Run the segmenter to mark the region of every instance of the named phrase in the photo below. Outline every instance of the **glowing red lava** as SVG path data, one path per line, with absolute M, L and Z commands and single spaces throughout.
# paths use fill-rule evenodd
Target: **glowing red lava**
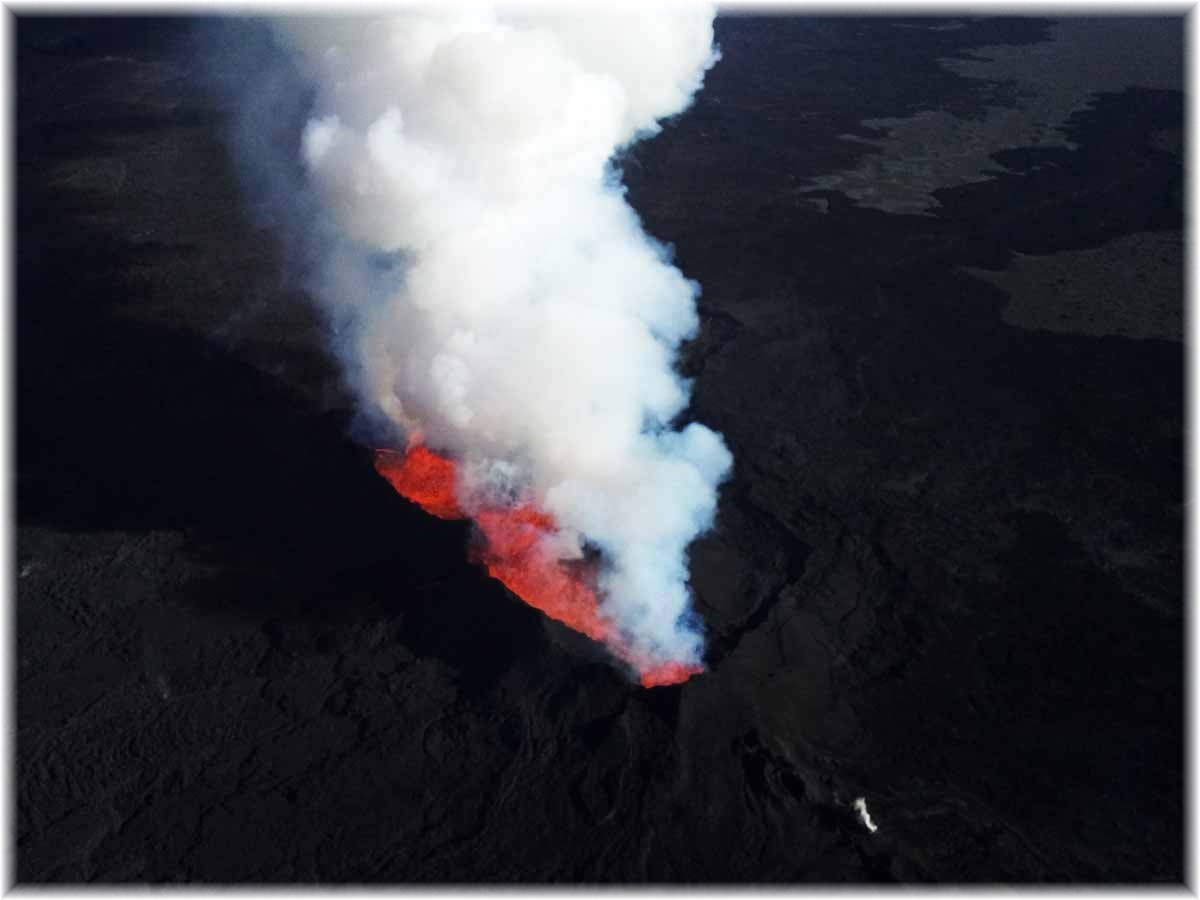
M 600 614 L 598 600 L 584 570 L 566 566 L 543 549 L 543 539 L 557 531 L 552 516 L 528 504 L 509 507 L 485 507 L 472 517 L 485 540 L 479 558 L 490 574 L 531 607 L 600 643 L 604 643 L 615 655 L 635 667 L 645 688 L 681 683 L 702 669 L 680 663 L 655 664 L 641 659 L 622 642 L 614 626 Z M 467 519 L 457 500 L 456 463 L 418 444 L 407 451 L 377 450 L 374 459 L 377 471 L 405 498 L 419 505 L 428 513 L 442 519 Z

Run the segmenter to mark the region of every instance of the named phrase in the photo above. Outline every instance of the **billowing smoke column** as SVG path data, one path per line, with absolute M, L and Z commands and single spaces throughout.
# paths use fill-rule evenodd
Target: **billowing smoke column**
M 677 347 L 697 329 L 696 286 L 671 265 L 665 248 L 646 238 L 609 162 L 618 149 L 658 130 L 658 121 L 685 109 L 715 59 L 711 10 L 669 7 L 620 15 L 415 11 L 374 19 L 298 19 L 275 23 L 276 35 L 314 91 L 313 107 L 297 148 L 315 203 L 321 256 L 313 291 L 327 308 L 351 382 L 382 429 L 379 441 L 404 450 L 379 453 L 376 465 L 397 489 L 437 516 L 474 518 L 485 537 L 481 558 L 492 574 L 537 608 L 604 643 L 649 685 L 682 680 L 702 667 L 703 639 L 687 585 L 686 548 L 714 519 L 717 486 L 732 464 L 720 436 L 698 423 L 674 431 L 669 423 L 686 407 L 689 387 L 673 370 Z

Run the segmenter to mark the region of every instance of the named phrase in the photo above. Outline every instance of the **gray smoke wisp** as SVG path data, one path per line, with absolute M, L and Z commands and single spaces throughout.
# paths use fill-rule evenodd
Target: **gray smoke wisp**
M 711 9 L 665 6 L 641 12 L 422 10 L 375 18 L 295 18 L 270 22 L 271 41 L 224 48 L 225 64 L 249 66 L 250 78 L 226 79 L 238 106 L 237 141 L 251 207 L 279 228 L 329 322 L 335 348 L 379 442 L 420 442 L 458 461 L 460 502 L 466 510 L 517 493 L 553 515 L 560 529 L 544 549 L 562 559 L 579 558 L 589 546 L 599 552 L 601 609 L 637 655 L 660 663 L 701 664 L 704 638 L 691 604 L 685 549 L 713 523 L 718 489 L 733 461 L 720 436 L 698 423 L 675 430 L 670 424 L 687 407 L 690 386 L 673 368 L 680 343 L 696 333 L 698 287 L 671 264 L 668 250 L 645 235 L 620 186 L 613 155 L 686 108 L 715 60 Z

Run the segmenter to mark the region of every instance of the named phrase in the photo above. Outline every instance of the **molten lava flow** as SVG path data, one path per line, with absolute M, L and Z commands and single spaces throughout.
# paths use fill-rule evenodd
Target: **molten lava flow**
M 527 504 L 510 507 L 484 507 L 473 518 L 485 540 L 479 558 L 490 574 L 530 606 L 594 640 L 605 643 L 614 654 L 637 669 L 644 688 L 681 683 L 702 669 L 674 662 L 656 664 L 640 658 L 624 644 L 613 625 L 600 613 L 598 599 L 584 569 L 569 568 L 545 550 L 544 539 L 557 531 L 553 517 Z M 376 470 L 405 498 L 421 506 L 428 513 L 442 519 L 468 518 L 457 500 L 457 464 L 417 444 L 405 452 L 378 449 L 375 455 Z
M 395 490 L 407 499 L 419 505 L 428 513 L 442 519 L 458 519 L 466 517 L 458 505 L 456 491 L 456 471 L 454 463 L 433 453 L 419 444 L 406 453 L 387 450 L 376 450 L 375 465 L 378 472 L 389 481 Z

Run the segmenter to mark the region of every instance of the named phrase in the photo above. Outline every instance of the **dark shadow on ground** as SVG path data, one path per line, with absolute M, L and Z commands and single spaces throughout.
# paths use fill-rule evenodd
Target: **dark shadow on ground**
M 64 160 L 104 157 L 123 138 L 177 126 L 196 111 L 128 114 L 107 109 L 66 128 L 58 120 L 18 131 L 16 163 L 16 523 L 69 531 L 178 529 L 188 533 L 189 553 L 219 574 L 189 586 L 185 600 L 209 611 L 275 620 L 315 619 L 334 623 L 373 614 L 405 614 L 404 638 L 415 652 L 440 656 L 470 679 L 485 683 L 540 635 L 539 618 L 466 561 L 469 525 L 434 520 L 398 496 L 373 470 L 370 448 L 353 443 L 346 414 L 315 414 L 300 394 L 204 337 L 139 322 L 121 310 L 136 307 L 147 290 L 131 273 L 138 265 L 169 265 L 168 255 L 206 250 L 130 239 L 102 221 L 119 212 L 107 198 L 54 180 L 54 166 Z M 148 39 L 135 23 L 87 30 L 86 51 L 114 53 Z M 78 39 L 60 29 L 31 44 L 48 52 L 84 52 Z M 36 95 L 24 94 L 18 104 L 33 122 Z

